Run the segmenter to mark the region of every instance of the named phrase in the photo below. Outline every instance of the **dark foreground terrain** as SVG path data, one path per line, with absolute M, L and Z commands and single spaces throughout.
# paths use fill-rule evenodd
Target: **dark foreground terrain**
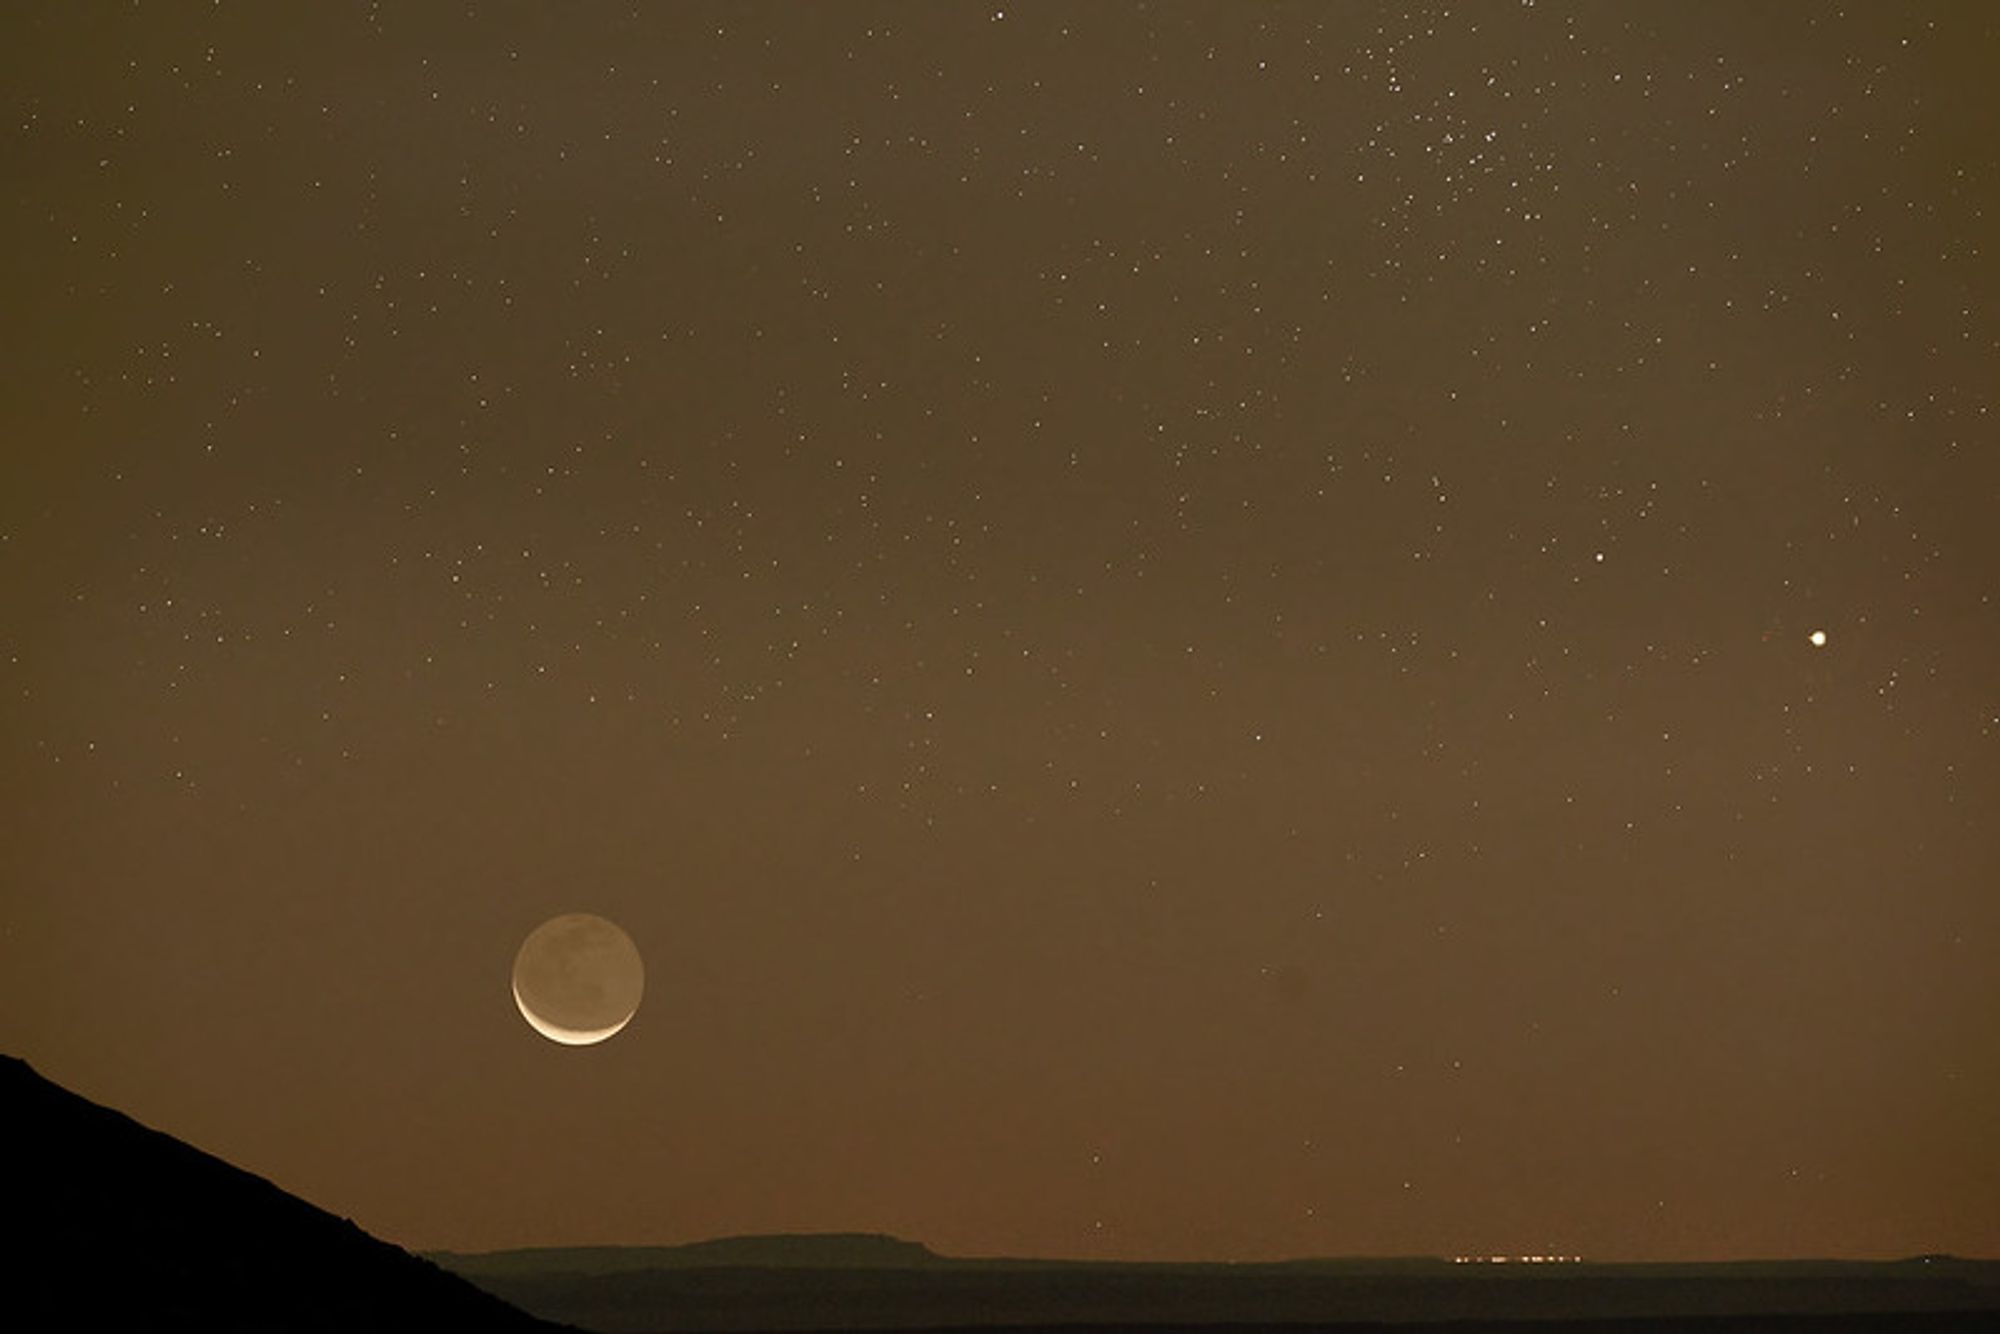
M 528 1311 L 593 1329 L 616 1332 L 871 1329 L 1087 1330 L 1298 1331 L 1303 1327 L 1398 1328 L 1427 1325 L 1459 1331 L 1560 1329 L 1570 1334 L 1605 1330 L 1818 1333 L 1835 1331 L 2000 1330 L 2000 1264 L 1933 1257 L 1886 1263 L 1792 1262 L 1693 1265 L 1461 1264 L 1433 1259 L 1307 1261 L 1237 1265 L 1101 1264 L 948 1258 L 890 1237 L 847 1236 L 731 1239 L 678 1248 L 531 1250 L 433 1258 Z
M 735 1238 L 682 1247 L 533 1250 L 418 1258 L 223 1161 L 49 1083 L 21 1061 L 0 1056 L 0 1115 L 13 1156 L 1 1193 L 10 1241 L 0 1252 L 0 1329 L 31 1331 L 554 1331 L 551 1320 L 600 1331 L 954 1330 L 1026 1334 L 1299 1334 L 1306 1329 L 1672 1334 L 1888 1334 L 1892 1331 L 2000 1331 L 2000 1263 L 1929 1257 L 1889 1263 L 1796 1262 L 1722 1265 L 1460 1265 L 1433 1259 L 1299 1262 L 1262 1265 L 1133 1265 L 944 1258 L 917 1244 L 871 1235 Z
M 0 1056 L 0 1124 L 7 1132 L 10 1161 L 0 1189 L 9 1241 L 0 1252 L 0 1330 L 122 1333 L 152 1330 L 251 1331 L 461 1331 L 526 1334 L 553 1328 L 433 1265 L 210 1155 L 46 1081 L 21 1060 Z

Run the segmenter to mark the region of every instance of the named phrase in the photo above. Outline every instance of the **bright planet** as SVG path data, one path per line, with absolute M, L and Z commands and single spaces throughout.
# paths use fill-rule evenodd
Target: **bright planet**
M 516 955 L 512 972 L 512 994 L 523 1019 L 542 1036 L 565 1046 L 595 1045 L 615 1035 L 628 1024 L 638 1008 L 644 987 L 644 968 L 638 950 L 628 934 L 616 924 L 592 913 L 570 913 L 545 921 L 527 936 Z

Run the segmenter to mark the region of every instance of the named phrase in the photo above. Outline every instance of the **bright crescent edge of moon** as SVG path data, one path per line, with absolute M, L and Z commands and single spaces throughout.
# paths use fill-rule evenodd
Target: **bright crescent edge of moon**
M 522 997 L 517 984 L 510 983 L 510 989 L 518 1009 L 526 1022 L 544 1037 L 561 1044 L 573 1046 L 592 1045 L 601 1042 L 618 1033 L 631 1021 L 632 1015 L 628 1015 L 617 1023 L 604 1028 L 591 1030 L 575 1030 L 556 1025 L 536 1014 Z

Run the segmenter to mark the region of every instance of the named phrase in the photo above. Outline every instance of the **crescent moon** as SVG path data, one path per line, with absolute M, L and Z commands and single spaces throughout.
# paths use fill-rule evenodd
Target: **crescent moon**
M 608 1027 L 592 1030 L 579 1030 L 566 1028 L 545 1019 L 535 1013 L 521 995 L 518 986 L 509 984 L 514 1000 L 524 1020 L 539 1033 L 550 1040 L 566 1045 L 575 1046 L 593 1045 L 614 1036 L 630 1023 L 631 1015 Z
M 516 956 L 509 988 L 520 1015 L 535 1032 L 557 1044 L 572 1047 L 596 1045 L 621 1032 L 636 1014 L 644 989 L 644 964 L 632 940 L 616 923 L 590 913 L 569 913 L 545 921 L 527 936 Z

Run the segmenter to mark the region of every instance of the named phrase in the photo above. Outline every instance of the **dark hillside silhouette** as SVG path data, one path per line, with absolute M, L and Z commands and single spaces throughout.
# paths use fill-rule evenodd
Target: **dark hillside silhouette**
M 19 1330 L 392 1331 L 548 1331 L 554 1329 L 443 1270 L 251 1174 L 46 1081 L 20 1059 L 0 1056 L 0 1124 L 7 1128 L 11 1156 L 4 1194 L 10 1242 L 0 1292 L 0 1327 Z

